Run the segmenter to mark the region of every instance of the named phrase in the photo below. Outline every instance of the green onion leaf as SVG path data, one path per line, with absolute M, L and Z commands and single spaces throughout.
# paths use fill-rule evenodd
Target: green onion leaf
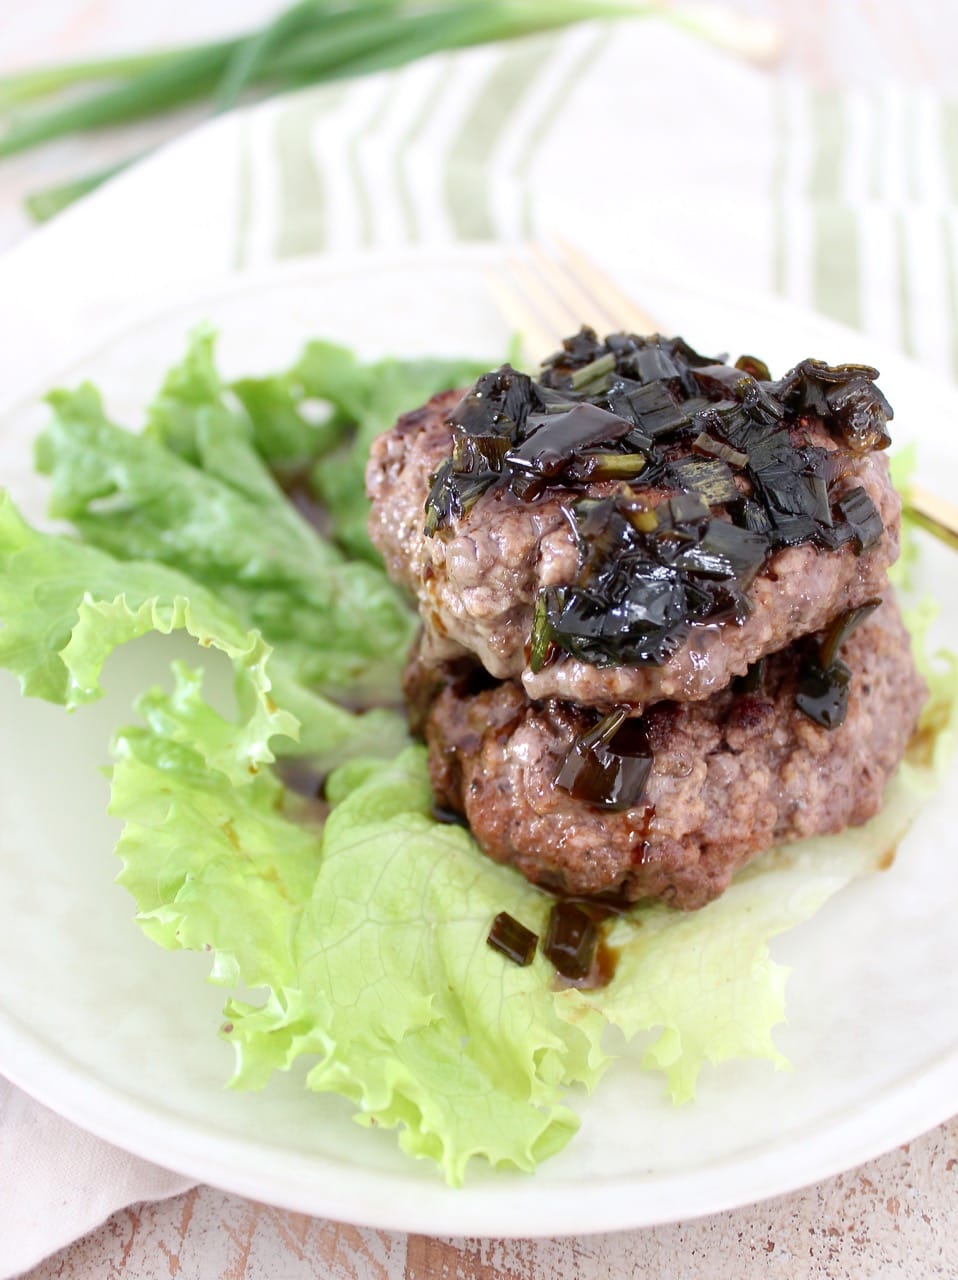
M 545 594 L 540 592 L 535 603 L 532 628 L 530 639 L 529 666 L 533 673 L 540 671 L 546 664 L 553 645 L 552 630 L 549 621 Z
M 710 506 L 722 505 L 738 499 L 741 495 L 736 487 L 733 475 L 728 463 L 718 458 L 711 459 L 683 458 L 669 464 L 669 473 L 679 487 L 698 495 Z
M 842 646 L 856 628 L 879 607 L 882 602 L 881 598 L 874 598 L 857 607 L 847 610 L 834 619 L 826 632 L 822 642 L 820 653 L 820 663 L 823 669 L 829 669 L 835 661 Z
M 141 157 L 137 156 L 74 180 L 29 194 L 25 201 L 27 210 L 35 222 L 45 222 L 77 200 L 97 189 L 101 185 L 124 170 Z
M 839 659 L 826 668 L 813 661 L 806 664 L 800 673 L 796 704 L 801 711 L 821 727 L 830 730 L 840 727 L 846 718 L 851 674 L 849 667 Z
M 496 950 L 521 967 L 526 967 L 533 961 L 538 940 L 538 935 L 524 926 L 507 912 L 499 912 L 495 917 L 487 938 L 487 945 Z
M 596 382 L 614 371 L 616 362 L 614 354 L 609 352 L 573 372 L 570 379 L 572 387 L 576 390 L 580 390 Z

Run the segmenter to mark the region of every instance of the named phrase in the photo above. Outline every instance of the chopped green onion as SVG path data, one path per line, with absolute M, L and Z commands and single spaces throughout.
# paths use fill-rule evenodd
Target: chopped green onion
M 632 478 L 638 475 L 647 465 L 645 455 L 637 453 L 622 454 L 610 453 L 593 453 L 585 456 L 582 461 L 584 477 L 590 481 L 603 479 Z
M 577 458 L 581 458 L 586 477 L 590 479 L 593 473 L 587 466 L 589 455 L 587 451 L 620 439 L 631 431 L 631 423 L 600 407 L 586 402 L 579 402 L 563 415 L 550 415 L 530 417 L 526 426 L 533 428 L 524 440 L 506 456 L 506 461 L 511 469 L 535 474 L 552 479 L 558 478 Z M 639 464 L 631 463 L 625 474 L 636 475 L 645 464 L 644 455 L 639 455 Z
M 604 377 L 614 371 L 616 363 L 615 355 L 609 352 L 581 367 L 573 372 L 570 379 L 572 387 L 576 390 L 580 390 Z
M 675 562 L 688 571 L 711 577 L 734 578 L 742 590 L 746 590 L 768 559 L 768 542 L 765 537 L 724 520 L 717 518 L 710 520 L 701 539 L 681 552 Z
M 825 669 L 813 660 L 806 664 L 800 673 L 796 704 L 801 711 L 821 727 L 830 730 L 840 727 L 846 719 L 851 673 L 849 666 L 837 659 Z
M 632 808 L 641 803 L 652 768 L 652 758 L 643 728 L 637 721 L 628 721 L 628 708 L 617 708 L 591 729 L 577 737 L 561 763 L 553 784 L 578 800 L 614 812 Z
M 533 961 L 539 937 L 506 912 L 499 912 L 494 919 L 487 940 L 487 945 L 501 953 L 521 967 L 526 967 Z
M 615 709 L 598 722 L 592 729 L 580 737 L 577 741 L 577 746 L 583 750 L 589 750 L 601 745 L 608 745 L 628 716 L 628 709 L 621 707 Z
M 546 664 L 552 649 L 553 642 L 551 625 L 549 621 L 545 593 L 540 591 L 535 604 L 529 650 L 529 668 L 534 673 L 539 672 Z
M 636 531 L 642 533 L 650 533 L 655 531 L 659 524 L 659 518 L 655 509 L 627 509 L 626 514 L 629 522 Z
M 711 459 L 683 458 L 669 464 L 669 472 L 679 487 L 698 495 L 710 506 L 724 505 L 741 497 L 728 463 L 718 458 Z
M 242 93 L 254 90 L 261 96 L 304 85 L 395 67 L 442 50 L 508 39 L 592 19 L 646 15 L 660 7 L 649 0 L 558 0 L 545 6 L 536 0 L 428 0 L 414 5 L 407 0 L 300 0 L 249 35 L 176 49 L 88 61 L 0 77 L 0 113 L 19 103 L 50 99 L 50 106 L 0 121 L 0 158 L 70 134 L 120 124 L 207 98 L 218 112 L 234 105 Z M 39 194 L 33 203 L 43 217 L 67 202 L 71 190 L 64 186 L 54 201 Z M 95 187 L 104 174 L 84 176 L 71 187 L 75 197 Z M 84 84 L 97 86 L 84 97 L 64 97 L 65 92 Z
M 743 353 L 735 362 L 735 368 L 748 374 L 758 381 L 771 381 L 771 375 L 767 364 L 759 358 Z
M 855 629 L 871 615 L 882 603 L 881 598 L 874 598 L 855 608 L 851 608 L 834 619 L 824 636 L 820 651 L 820 665 L 827 670 L 837 658 L 839 650 Z
M 735 449 L 730 445 L 716 439 L 702 431 L 693 442 L 693 448 L 700 452 L 717 458 L 736 468 L 744 468 L 748 463 L 749 459 L 747 454 Z
M 850 529 L 859 555 L 869 550 L 879 542 L 884 532 L 884 527 L 881 516 L 865 489 L 859 486 L 851 489 L 838 501 L 837 506 Z
M 591 969 L 599 939 L 598 928 L 592 919 L 581 907 L 570 901 L 560 901 L 552 908 L 543 947 L 544 953 L 562 977 L 572 980 L 584 979 Z

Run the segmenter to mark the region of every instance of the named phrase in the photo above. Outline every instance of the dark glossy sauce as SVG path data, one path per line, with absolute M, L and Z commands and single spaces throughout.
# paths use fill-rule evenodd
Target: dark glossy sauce
M 600 990 L 607 986 L 615 974 L 619 958 L 619 950 L 608 945 L 604 938 L 600 936 L 595 949 L 591 966 L 584 976 L 577 978 L 568 977 L 557 970 L 552 986 L 555 991 L 573 988 L 580 990 Z
M 698 626 L 742 624 L 751 612 L 747 590 L 775 552 L 807 543 L 832 552 L 851 544 L 862 555 L 884 535 L 881 516 L 865 489 L 856 485 L 836 499 L 839 470 L 853 457 L 887 446 L 891 409 L 874 383 L 875 369 L 803 360 L 780 380 L 771 381 L 765 363 L 748 355 L 735 367 L 695 351 L 680 339 L 615 334 L 603 340 L 585 327 L 566 341 L 535 382 L 507 365 L 483 375 L 448 419 L 454 439 L 450 455 L 436 472 L 426 505 L 426 534 L 431 537 L 467 514 L 483 494 L 499 505 L 553 500 L 571 510 L 580 563 L 574 583 L 544 585 L 538 593 L 527 661 L 535 673 L 563 654 L 596 667 L 667 664 Z M 843 713 L 834 677 L 829 695 L 807 689 L 800 706 L 823 728 L 836 727 Z M 818 444 L 806 427 L 814 419 L 839 448 Z M 578 796 L 574 762 L 562 785 Z M 622 770 L 638 776 L 641 767 L 633 762 Z
M 611 892 L 593 898 L 561 897 L 553 908 L 543 951 L 557 969 L 553 987 L 557 990 L 573 987 L 582 990 L 596 990 L 605 987 L 615 975 L 620 953 L 618 949 L 609 945 L 606 935 L 609 920 L 624 913 L 633 905 L 618 894 Z M 566 929 L 565 946 L 561 938 L 558 947 L 549 945 L 551 936 L 563 931 L 556 929 L 557 917 L 573 917 L 571 932 L 575 935 L 569 944 L 570 929 Z M 577 946 L 578 936 L 587 932 L 584 948 Z
M 799 684 L 795 699 L 797 707 L 815 723 L 825 729 L 830 730 L 840 727 L 846 718 L 849 696 L 851 670 L 840 660 L 836 660 L 825 670 L 813 662 L 806 663 L 799 672 Z
M 604 988 L 614 978 L 619 958 L 619 950 L 608 945 L 604 937 L 600 936 L 589 973 L 583 978 L 578 980 L 561 979 L 562 986 L 572 986 L 582 990 L 596 990 Z

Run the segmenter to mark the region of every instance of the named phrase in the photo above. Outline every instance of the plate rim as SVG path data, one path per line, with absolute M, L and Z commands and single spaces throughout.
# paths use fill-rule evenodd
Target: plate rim
M 889 1085 L 879 1094 L 883 1123 L 875 1132 L 862 1119 L 876 1111 L 876 1097 L 824 1131 L 834 1137 L 848 1131 L 849 1146 L 831 1143 L 827 1160 L 813 1155 L 823 1136 L 818 1127 L 790 1147 L 787 1163 L 778 1151 L 732 1157 L 696 1170 L 658 1174 L 653 1181 L 622 1174 L 611 1180 L 621 1194 L 609 1195 L 609 1182 L 578 1189 L 575 1215 L 566 1206 L 550 1220 L 533 1206 L 556 1189 L 536 1191 L 534 1179 L 502 1178 L 453 1192 L 438 1181 L 409 1183 L 404 1171 L 359 1171 L 373 1188 L 365 1198 L 324 1187 L 296 1185 L 296 1178 L 271 1170 L 272 1190 L 236 1160 L 237 1153 L 262 1151 L 262 1144 L 217 1131 L 214 1154 L 202 1150 L 210 1141 L 210 1131 L 180 1115 L 172 1127 L 159 1108 L 102 1081 L 47 1044 L 0 1004 L 0 1069 L 17 1087 L 89 1132 L 136 1155 L 228 1190 L 298 1211 L 379 1229 L 506 1238 L 557 1237 L 658 1225 L 750 1205 L 805 1187 L 861 1164 L 951 1118 L 958 1093 L 958 1045 L 925 1068 Z M 123 311 L 112 324 L 93 331 L 68 357 L 50 355 L 56 370 L 71 369 L 129 333 L 206 299 L 211 301 L 295 278 L 349 274 L 399 262 L 493 259 L 504 250 L 499 242 L 491 241 L 311 256 L 200 280 L 188 289 L 177 287 Z M 861 341 L 863 336 L 834 321 L 774 296 L 740 292 L 743 306 Z M 936 383 L 935 390 L 958 404 L 958 394 L 943 378 L 896 351 L 895 364 Z M 323 1154 L 308 1155 L 285 1148 L 286 1157 L 335 1174 L 338 1162 Z M 714 298 L 708 286 L 676 279 L 662 282 L 677 292 Z M 0 405 L 0 426 L 35 395 L 31 389 Z M 414 1198 L 377 1196 L 376 1186 L 411 1189 Z M 698 1199 L 691 1205 L 684 1190 L 696 1187 Z M 894 1103 L 896 1123 L 889 1125 L 887 1111 Z M 928 1104 L 929 1086 L 937 1102 Z
M 712 1161 L 693 1172 L 675 1171 L 649 1179 L 622 1176 L 575 1188 L 578 1218 L 564 1210 L 562 1223 L 523 1220 L 538 1203 L 557 1195 L 556 1187 L 536 1189 L 534 1175 L 492 1173 L 480 1187 L 449 1188 L 437 1178 L 435 1184 L 416 1183 L 423 1202 L 382 1198 L 387 1190 L 410 1190 L 406 1170 L 347 1171 L 347 1181 L 371 1179 L 371 1191 L 357 1196 L 352 1188 L 344 1194 L 283 1170 L 268 1196 L 262 1180 L 234 1160 L 237 1155 L 262 1150 L 262 1145 L 217 1131 L 213 1152 L 209 1152 L 210 1132 L 196 1121 L 177 1116 L 175 1126 L 167 1127 L 171 1114 L 95 1079 L 83 1068 L 72 1070 L 26 1028 L 17 1035 L 17 1020 L 0 1006 L 0 1049 L 5 1077 L 37 1101 L 97 1137 L 147 1161 L 221 1189 L 294 1211 L 374 1229 L 425 1234 L 511 1239 L 560 1238 L 660 1226 L 751 1206 L 806 1188 L 866 1163 L 950 1120 L 954 1112 L 944 1099 L 958 1092 L 958 1049 L 942 1055 L 924 1070 L 895 1081 L 850 1112 L 842 1122 L 816 1126 L 790 1147 L 787 1167 L 774 1149 Z M 860 1134 L 861 1121 L 892 1103 L 910 1099 L 913 1105 L 897 1108 L 898 1124 L 867 1137 Z M 324 1155 L 286 1151 L 286 1159 L 324 1174 L 343 1175 L 342 1164 Z M 930 1083 L 941 1105 L 930 1109 L 918 1100 Z M 621 1196 L 609 1196 L 610 1185 L 618 1191 L 633 1188 L 637 1196 L 626 1205 Z M 490 1213 L 501 1214 L 501 1191 L 509 1189 L 505 1218 L 490 1222 Z M 823 1135 L 829 1139 L 830 1155 L 825 1161 L 815 1154 Z M 691 1209 L 685 1195 L 691 1183 L 700 1197 Z M 441 1223 L 436 1222 L 435 1193 L 443 1200 Z M 129 1126 L 121 1143 L 116 1132 L 132 1119 L 141 1127 Z M 65 1086 L 70 1100 L 67 1110 L 61 1106 Z M 846 1129 L 852 1145 L 843 1145 Z
M 523 1221 L 537 1203 L 556 1197 L 562 1188 L 535 1188 L 535 1175 L 493 1173 L 481 1187 L 450 1188 L 440 1182 L 414 1185 L 424 1204 L 381 1198 L 384 1191 L 410 1189 L 406 1171 L 362 1170 L 360 1165 L 346 1167 L 346 1180 L 371 1180 L 366 1194 L 307 1185 L 291 1171 L 280 1174 L 278 1192 L 264 1197 L 264 1182 L 232 1161 L 239 1153 L 255 1151 L 257 1144 L 216 1130 L 216 1147 L 209 1152 L 210 1130 L 193 1120 L 176 1117 L 173 1128 L 163 1128 L 174 1113 L 152 1106 L 95 1079 L 84 1069 L 71 1070 L 30 1031 L 17 1033 L 17 1020 L 0 1006 L 0 1052 L 4 1053 L 4 1076 L 34 1099 L 88 1132 L 145 1160 L 234 1194 L 267 1201 L 277 1207 L 373 1229 L 432 1235 L 468 1235 L 491 1239 L 538 1239 L 642 1229 L 752 1206 L 816 1184 L 870 1161 L 952 1119 L 953 1110 L 944 1102 L 947 1092 L 958 1093 L 958 1050 L 941 1056 L 929 1068 L 890 1083 L 881 1093 L 855 1108 L 838 1124 L 822 1123 L 789 1148 L 788 1175 L 775 1149 L 728 1161 L 717 1158 L 693 1171 L 682 1170 L 648 1179 L 620 1176 L 575 1186 L 576 1216 L 565 1210 L 560 1223 Z M 294 1164 L 343 1178 L 343 1164 L 327 1156 L 288 1151 L 283 1155 Z M 881 1134 L 868 1138 L 859 1133 L 863 1119 L 879 1108 L 888 1120 L 888 1103 L 898 1103 L 896 1126 L 882 1125 Z M 506 1221 L 488 1222 L 489 1210 L 501 1214 L 501 1192 L 508 1187 Z M 918 1101 L 930 1083 L 941 1104 L 929 1109 Z M 637 1195 L 627 1208 L 620 1197 L 610 1196 L 610 1189 L 634 1188 Z M 822 1136 L 830 1139 L 831 1154 L 824 1162 L 815 1153 Z M 443 1200 L 443 1221 L 437 1226 L 432 1188 Z M 700 1196 L 691 1208 L 684 1195 L 691 1183 Z M 142 1125 L 130 1127 L 120 1145 L 117 1132 L 131 1119 Z M 60 1106 L 64 1087 L 69 1097 L 68 1109 Z M 856 1143 L 845 1148 L 845 1129 Z

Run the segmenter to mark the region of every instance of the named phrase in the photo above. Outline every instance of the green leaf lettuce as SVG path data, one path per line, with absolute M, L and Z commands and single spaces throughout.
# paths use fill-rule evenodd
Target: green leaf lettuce
M 610 1023 L 626 1033 L 657 1032 L 642 1065 L 662 1071 L 674 1100 L 687 1100 L 703 1063 L 750 1056 L 784 1063 L 770 1034 L 783 1015 L 786 971 L 768 956 L 769 938 L 807 918 L 854 876 L 872 868 L 903 833 L 922 798 L 903 778 L 892 784 L 884 812 L 865 828 L 775 851 L 738 878 L 725 895 L 700 912 L 683 915 L 660 905 L 635 909 L 617 922 L 609 940 L 620 952 L 615 978 L 603 991 L 555 990 L 553 970 L 539 955 L 527 969 L 513 965 L 485 944 L 492 918 L 503 909 L 541 935 L 551 901 L 515 873 L 484 858 L 466 831 L 433 821 L 424 750 L 412 747 L 393 761 L 355 761 L 332 773 L 326 790 L 333 807 L 322 828 L 285 795 L 268 770 L 237 791 L 217 767 L 215 727 L 206 730 L 198 680 L 182 669 L 174 696 L 150 695 L 141 706 L 148 728 L 126 731 L 118 739 L 111 811 L 126 824 L 117 850 L 125 863 L 120 879 L 135 896 L 145 930 L 164 946 L 214 951 L 214 981 L 265 989 L 262 1003 L 227 1002 L 227 1034 L 237 1053 L 236 1085 L 255 1088 L 303 1055 L 318 1059 L 307 1077 L 308 1088 L 342 1094 L 354 1103 L 362 1123 L 399 1127 L 403 1150 L 438 1161 L 450 1183 L 459 1184 L 471 1156 L 527 1171 L 564 1144 L 577 1128 L 567 1090 L 577 1083 L 592 1088 L 609 1062 L 601 1038 Z
M 465 364 L 363 364 L 332 344 L 311 344 L 290 372 L 225 386 L 215 368 L 211 334 L 203 331 L 165 382 L 138 437 L 111 423 L 94 387 L 53 394 L 53 419 L 37 446 L 38 465 L 52 479 L 52 514 L 71 521 L 80 538 L 36 532 L 0 495 L 0 664 L 16 673 L 25 692 L 73 708 L 100 695 L 103 664 L 114 648 L 148 632 L 182 631 L 232 664 L 236 710 L 225 716 L 205 696 L 202 672 L 177 662 L 172 692 L 151 688 L 137 702 L 142 723 L 117 735 L 110 810 L 122 820 L 120 880 L 133 895 L 142 928 L 162 946 L 210 952 L 215 983 L 260 993 L 255 1001 L 228 997 L 225 1033 L 236 1051 L 235 1085 L 256 1088 L 303 1056 L 311 1060 L 307 1087 L 349 1098 L 361 1123 L 397 1128 L 404 1151 L 436 1161 L 450 1183 L 460 1184 L 472 1157 L 526 1171 L 565 1145 L 577 1127 L 573 1089 L 594 1087 L 610 1061 L 602 1040 L 608 1026 L 647 1040 L 642 1065 L 660 1073 L 674 1101 L 690 1099 L 703 1064 L 747 1056 L 783 1065 L 771 1033 L 784 1012 L 785 971 L 769 956 L 769 939 L 805 919 L 854 876 L 872 868 L 903 832 L 954 733 L 958 680 L 954 661 L 927 670 L 931 692 L 915 754 L 890 787 L 883 813 L 864 828 L 774 851 L 739 875 L 726 894 L 698 913 L 677 913 L 657 904 L 618 917 L 607 941 L 619 954 L 615 978 L 602 991 L 561 990 L 543 957 L 521 969 L 486 945 L 492 918 L 504 910 L 542 936 L 551 900 L 515 873 L 484 858 L 466 830 L 434 820 L 424 750 L 408 745 L 400 715 L 383 709 L 354 714 L 328 696 L 393 696 L 414 623 L 358 533 L 362 466 L 371 438 L 403 408 L 467 376 Z M 292 508 L 275 477 L 285 468 L 313 475 L 333 514 L 336 541 L 322 538 Z M 328 775 L 324 807 L 285 788 L 273 760 L 299 753 Z

